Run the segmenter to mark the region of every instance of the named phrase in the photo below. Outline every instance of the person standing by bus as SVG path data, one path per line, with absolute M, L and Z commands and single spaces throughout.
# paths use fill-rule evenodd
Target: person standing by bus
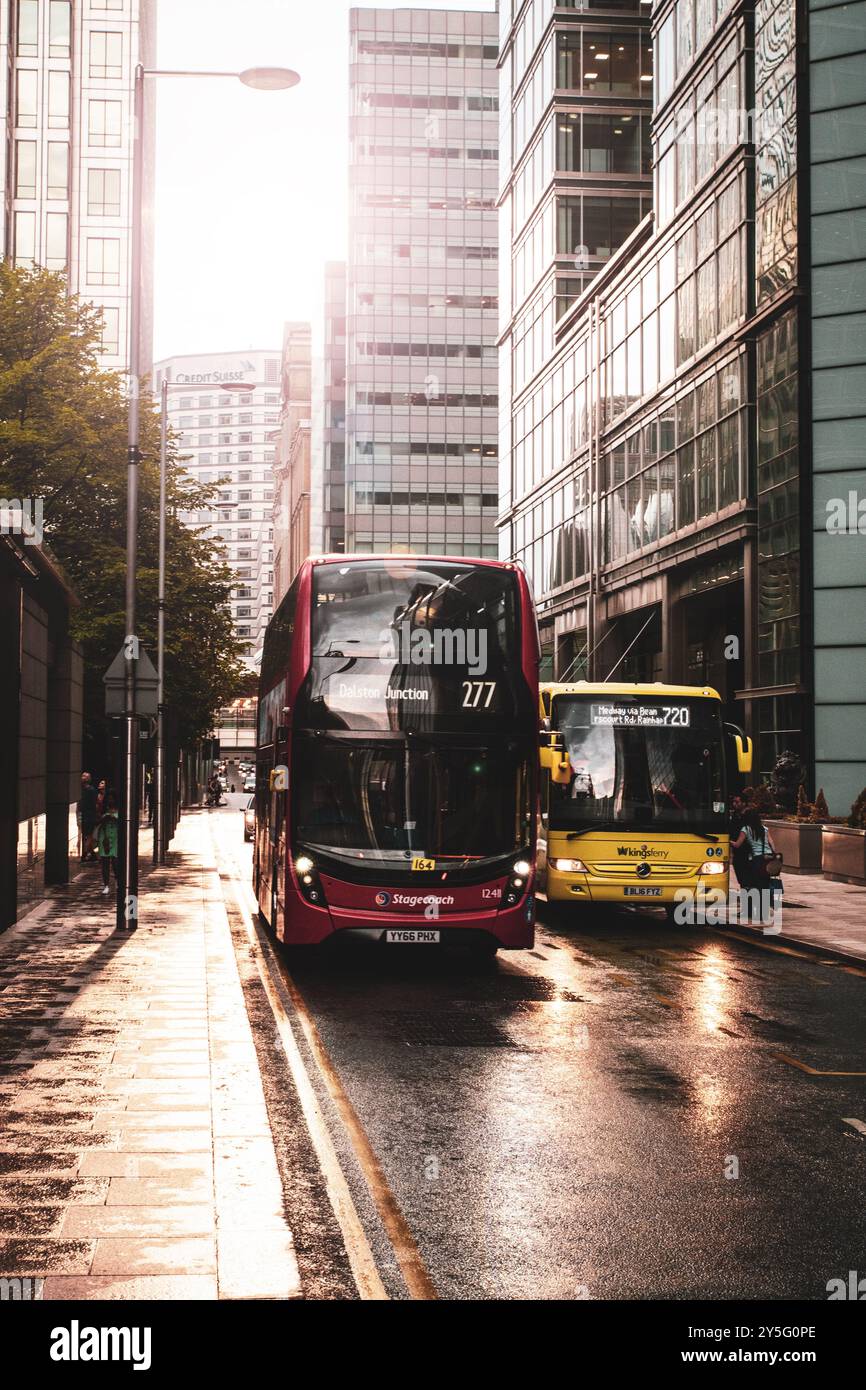
M 77 808 L 78 820 L 81 832 L 81 861 L 86 862 L 91 859 L 95 858 L 93 838 L 97 820 L 97 794 L 89 772 L 84 772 L 81 777 L 81 792 Z
M 731 813 L 729 830 L 731 845 L 731 862 L 740 888 L 748 888 L 748 868 L 750 856 L 750 850 L 747 843 L 739 840 L 743 827 L 748 808 L 747 802 L 739 795 L 735 793 L 731 802 Z M 739 843 L 739 848 L 734 847 Z
M 760 919 L 773 917 L 782 893 L 782 886 L 778 871 L 781 867 L 781 860 L 773 846 L 759 811 L 755 808 L 749 808 L 745 814 L 742 828 L 736 839 L 730 842 L 732 853 L 744 847 L 748 849 L 748 866 L 746 872 L 747 890 L 758 889 L 760 894 Z

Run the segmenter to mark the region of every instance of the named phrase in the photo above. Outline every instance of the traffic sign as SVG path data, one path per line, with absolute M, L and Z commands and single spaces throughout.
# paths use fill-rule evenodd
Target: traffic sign
M 158 682 L 157 671 L 142 645 L 136 642 L 137 658 L 134 663 L 135 673 L 135 714 L 140 717 L 156 716 L 158 712 L 157 690 Z M 124 644 L 103 676 L 105 688 L 105 714 L 109 716 L 125 714 L 125 688 L 127 643 Z

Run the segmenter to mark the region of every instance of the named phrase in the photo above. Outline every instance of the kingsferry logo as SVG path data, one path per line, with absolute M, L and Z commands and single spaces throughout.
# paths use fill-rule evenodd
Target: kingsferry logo
M 649 858 L 662 859 L 667 859 L 669 851 L 665 850 L 651 848 L 645 844 L 639 847 L 627 846 L 618 846 L 617 851 L 619 856 L 645 859 Z

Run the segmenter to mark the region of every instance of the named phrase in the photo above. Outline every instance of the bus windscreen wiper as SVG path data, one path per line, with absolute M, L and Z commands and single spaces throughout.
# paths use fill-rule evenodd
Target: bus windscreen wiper
M 650 833 L 652 829 L 633 824 L 604 821 L 606 822 L 591 823 L 567 834 L 566 839 L 573 840 L 593 831 L 602 830 L 620 830 L 623 834 L 632 833 L 644 834 Z M 693 830 L 683 826 L 683 831 L 711 843 L 717 843 L 719 839 L 718 835 Z M 667 831 L 671 827 L 664 827 Z
M 598 830 L 607 829 L 615 829 L 619 828 L 616 822 L 608 821 L 591 823 L 567 834 L 567 840 L 578 838 L 587 833 Z

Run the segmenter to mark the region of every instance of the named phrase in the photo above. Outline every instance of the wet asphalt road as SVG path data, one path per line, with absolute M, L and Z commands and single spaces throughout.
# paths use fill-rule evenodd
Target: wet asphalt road
M 692 929 L 671 927 L 656 916 L 623 913 L 539 922 L 534 952 L 503 953 L 486 965 L 424 947 L 282 953 L 410 1227 L 437 1292 L 442 1298 L 827 1299 L 827 1280 L 866 1270 L 866 1138 L 843 1120 L 866 1118 L 866 974 Z M 389 1293 L 405 1297 L 396 1265 L 336 1115 L 328 1123 Z M 217 838 L 246 873 L 252 852 L 242 842 L 239 816 L 223 812 Z M 860 1076 L 809 1075 L 796 1062 L 823 1072 L 862 1072 Z

